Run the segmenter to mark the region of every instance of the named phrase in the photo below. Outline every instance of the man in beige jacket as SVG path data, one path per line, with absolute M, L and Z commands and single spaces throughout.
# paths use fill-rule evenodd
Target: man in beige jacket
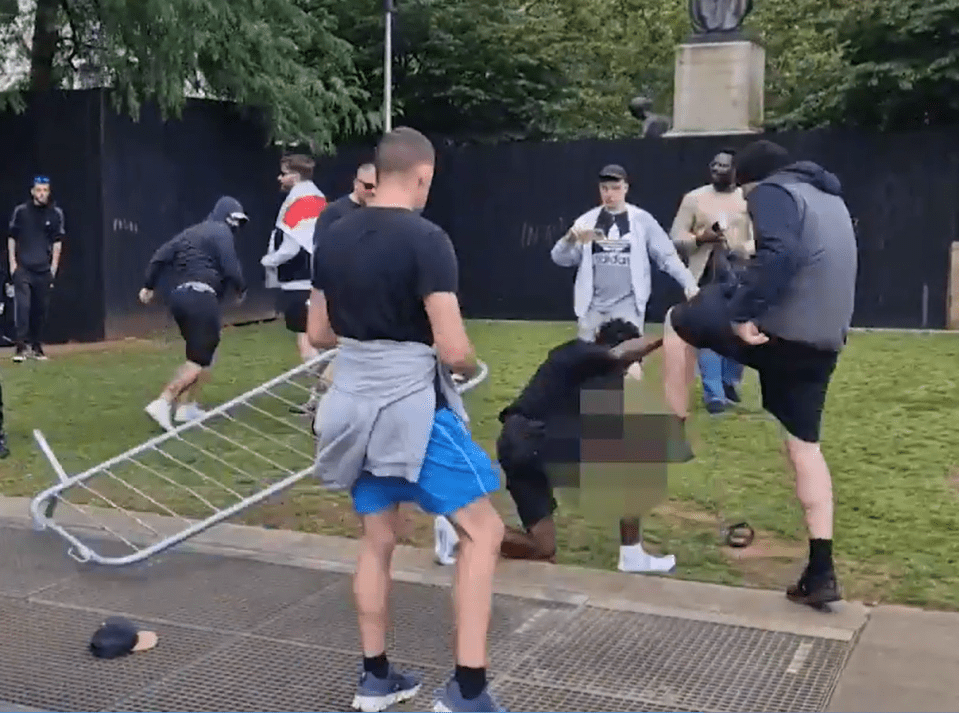
M 734 150 L 722 149 L 710 163 L 711 182 L 686 194 L 683 198 L 669 234 L 677 246 L 688 258 L 689 268 L 700 286 L 719 279 L 729 256 L 734 260 L 747 258 L 754 250 L 751 225 L 742 191 L 736 186 L 733 168 Z M 702 380 L 705 405 L 710 414 L 722 413 L 730 403 L 739 401 L 738 385 L 742 377 L 742 366 L 705 348 L 698 353 L 698 365 Z

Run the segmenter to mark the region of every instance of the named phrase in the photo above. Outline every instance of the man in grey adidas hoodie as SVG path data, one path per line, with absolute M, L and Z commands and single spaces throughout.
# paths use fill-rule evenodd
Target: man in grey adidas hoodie
M 737 182 L 742 186 L 754 230 L 756 252 L 739 280 L 705 286 L 696 297 L 669 310 L 664 338 L 664 380 L 667 401 L 675 414 L 684 420 L 688 413 L 688 395 L 696 349 L 707 348 L 758 371 L 764 408 L 784 426 L 786 448 L 796 479 L 796 492 L 805 512 L 810 541 L 809 563 L 798 583 L 787 590 L 789 600 L 821 608 L 841 598 L 832 560 L 833 510 L 831 475 L 819 446 L 822 413 L 830 380 L 846 340 L 854 309 L 857 251 L 853 221 L 842 197 L 839 179 L 813 162 L 792 162 L 786 149 L 768 141 L 755 141 L 736 156 Z

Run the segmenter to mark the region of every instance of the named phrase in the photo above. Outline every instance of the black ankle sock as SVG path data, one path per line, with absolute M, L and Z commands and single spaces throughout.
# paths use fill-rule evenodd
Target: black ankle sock
M 808 570 L 810 575 L 817 575 L 824 574 L 833 570 L 832 549 L 832 539 L 810 539 L 809 562 Z
M 389 664 L 385 652 L 377 656 L 371 657 L 364 657 L 363 663 L 365 672 L 372 673 L 376 678 L 383 679 L 387 678 L 389 671 Z
M 455 679 L 458 684 L 463 697 L 468 700 L 475 699 L 482 693 L 486 686 L 486 668 L 472 668 L 457 665 L 455 671 Z

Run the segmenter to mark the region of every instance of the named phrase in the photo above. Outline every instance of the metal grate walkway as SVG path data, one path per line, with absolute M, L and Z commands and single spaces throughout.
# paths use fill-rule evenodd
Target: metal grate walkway
M 76 563 L 64 555 L 61 541 L 52 534 L 3 526 L 0 520 L 0 672 L 0 700 L 29 709 L 49 711 L 344 711 L 351 701 L 359 660 L 349 576 L 249 560 L 185 552 L 170 552 L 128 569 L 107 569 Z M 824 711 L 852 643 L 716 624 L 498 596 L 494 606 L 491 657 L 495 691 L 508 708 L 515 711 Z M 432 691 L 448 677 L 451 622 L 448 589 L 397 582 L 394 589 L 394 628 L 391 658 L 425 674 L 423 693 L 401 710 L 430 710 Z M 87 641 L 105 613 L 125 614 L 160 633 L 160 645 L 154 651 L 113 661 L 96 660 L 86 652 Z

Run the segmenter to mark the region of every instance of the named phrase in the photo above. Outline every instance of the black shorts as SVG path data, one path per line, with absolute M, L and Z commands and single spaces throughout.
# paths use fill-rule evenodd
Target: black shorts
M 279 290 L 276 307 L 277 311 L 283 314 L 287 330 L 298 334 L 307 332 L 307 324 L 308 302 L 310 295 L 310 290 Z
M 770 341 L 761 345 L 747 345 L 732 330 L 729 306 L 730 287 L 723 284 L 712 284 L 705 287 L 691 300 L 673 307 L 671 314 L 672 327 L 682 339 L 695 348 L 706 348 L 757 371 L 759 375 L 763 408 L 776 418 L 790 435 L 804 442 L 819 443 L 822 414 L 830 381 L 838 360 L 838 352 L 818 349 L 806 344 L 770 336 Z
M 186 360 L 206 368 L 211 365 L 220 340 L 221 317 L 219 300 L 214 292 L 194 289 L 180 286 L 172 291 L 168 300 L 169 309 L 178 326 L 185 343 Z
M 505 475 L 506 487 L 514 501 L 518 515 L 526 530 L 553 514 L 557 508 L 557 503 L 553 495 L 553 490 L 546 472 L 540 451 L 544 439 L 542 423 L 528 420 L 517 413 L 507 417 L 497 442 L 497 457 Z

